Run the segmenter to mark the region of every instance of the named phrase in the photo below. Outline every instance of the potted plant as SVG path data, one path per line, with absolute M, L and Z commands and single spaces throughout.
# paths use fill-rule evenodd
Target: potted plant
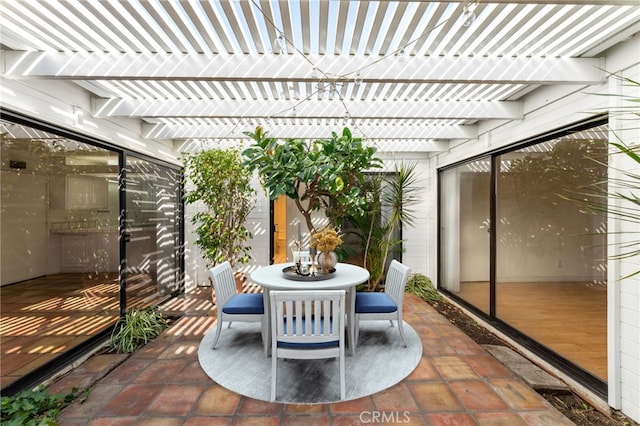
M 311 215 L 313 211 L 323 210 L 331 223 L 336 224 L 342 216 L 349 213 L 362 212 L 367 202 L 360 190 L 365 178 L 365 171 L 380 166 L 381 160 L 373 156 L 377 150 L 373 147 L 365 147 L 360 138 L 353 138 L 349 128 L 344 128 L 340 136 L 334 132 L 331 139 L 319 140 L 311 142 L 298 139 L 289 139 L 282 141 L 269 137 L 259 125 L 254 133 L 244 132 L 255 142 L 242 153 L 246 159 L 245 163 L 252 171 L 256 169 L 263 185 L 272 201 L 282 194 L 294 200 L 296 206 L 302 215 L 310 234 L 315 232 Z
M 198 237 L 195 243 L 201 250 L 202 256 L 212 266 L 228 260 L 233 267 L 238 263 L 245 264 L 249 262 L 251 247 L 246 244 L 252 238 L 252 234 L 246 226 L 246 221 L 255 204 L 255 190 L 251 185 L 251 172 L 243 165 L 239 150 L 232 148 L 226 149 L 212 149 L 184 156 L 183 161 L 185 169 L 185 192 L 184 199 L 187 204 L 199 204 L 200 210 L 192 217 L 192 222 L 197 225 L 196 232 Z

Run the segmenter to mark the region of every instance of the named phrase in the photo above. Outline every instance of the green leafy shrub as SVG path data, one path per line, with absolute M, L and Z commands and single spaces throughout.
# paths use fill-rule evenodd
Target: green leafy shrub
M 375 156 L 376 148 L 364 145 L 361 138 L 353 137 L 351 131 L 345 127 L 340 135 L 332 131 L 332 138 L 312 141 L 297 139 L 288 139 L 284 141 L 267 137 L 267 133 L 259 125 L 254 132 L 243 132 L 254 141 L 242 154 L 249 171 L 257 170 L 262 185 L 271 200 L 275 200 L 280 196 L 284 195 L 292 199 L 303 218 L 311 235 L 317 231 L 312 220 L 312 211 L 323 211 L 332 225 L 339 225 L 340 219 L 347 214 L 361 213 L 369 206 L 360 189 L 366 176 L 365 171 L 381 167 L 383 161 Z
M 157 307 L 151 307 L 144 309 L 135 309 L 128 312 L 120 320 L 114 329 L 109 344 L 109 349 L 114 352 L 125 353 L 130 353 L 159 335 L 164 330 L 168 327 L 168 323 L 166 319 Z
M 77 389 L 75 388 L 69 393 L 63 393 L 49 394 L 45 389 L 43 385 L 34 390 L 28 390 L 9 397 L 2 397 L 1 403 L 0 416 L 2 425 L 13 426 L 29 426 L 52 425 L 58 425 L 56 418 L 62 409 L 77 398 Z
M 236 263 L 247 264 L 250 260 L 251 247 L 247 244 L 253 237 L 252 232 L 245 226 L 249 215 L 255 206 L 255 191 L 251 184 L 252 172 L 243 165 L 242 158 L 238 150 L 234 148 L 217 148 L 199 152 L 195 154 L 184 154 L 185 178 L 185 192 L 184 199 L 187 204 L 202 204 L 204 208 L 197 210 L 192 219 L 195 225 L 198 238 L 195 243 L 201 250 L 202 257 L 213 266 L 228 260 L 234 268 Z
M 415 294 L 421 298 L 426 301 L 437 301 L 441 299 L 441 297 L 431 280 L 431 279 L 424 275 L 419 273 L 415 273 L 410 276 L 407 282 L 406 291 Z

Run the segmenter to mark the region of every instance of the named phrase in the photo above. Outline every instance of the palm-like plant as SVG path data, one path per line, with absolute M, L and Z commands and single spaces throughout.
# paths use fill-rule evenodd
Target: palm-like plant
M 569 198 L 579 204 L 585 212 L 600 215 L 605 214 L 613 218 L 632 225 L 629 230 L 617 231 L 608 231 L 609 234 L 616 232 L 623 236 L 624 242 L 618 244 L 619 254 L 610 257 L 617 260 L 640 257 L 640 174 L 635 170 L 640 170 L 640 146 L 633 147 L 621 142 L 609 142 L 616 151 L 611 155 L 623 155 L 631 162 L 638 166 L 622 169 L 608 168 L 617 173 L 617 177 L 611 177 L 605 182 L 609 185 L 607 190 L 602 190 L 603 183 L 599 182 L 588 187 L 577 190 L 577 195 Z M 640 274 L 639 269 L 623 277 L 628 278 Z
M 624 141 L 615 133 L 616 140 L 609 142 L 618 155 L 622 155 L 630 166 L 623 169 L 615 169 L 615 177 L 609 179 L 608 197 L 615 202 L 608 202 L 596 203 L 596 206 L 604 207 L 609 215 L 631 225 L 628 229 L 622 231 L 624 243 L 620 243 L 619 252 L 613 259 L 640 258 L 640 141 L 636 139 L 634 146 Z M 621 96 L 620 102 L 622 106 L 611 111 L 620 122 L 624 122 L 626 128 L 637 133 L 640 129 L 640 82 L 633 79 L 618 77 L 622 79 L 622 84 L 636 95 Z M 635 276 L 640 274 L 640 269 L 629 274 L 623 278 Z
M 622 178 L 615 179 L 615 185 L 610 192 L 610 196 L 626 201 L 626 204 L 614 207 L 610 206 L 608 212 L 622 220 L 634 224 L 636 230 L 630 240 L 621 247 L 622 251 L 615 258 L 622 259 L 629 258 L 640 257 L 640 173 L 634 172 L 633 170 L 640 170 L 640 145 L 633 148 L 623 143 L 610 143 L 622 154 L 626 156 L 638 166 L 630 170 L 625 170 L 621 171 Z M 640 274 L 640 269 L 627 276 L 628 277 Z
M 609 177 L 582 188 L 577 188 L 574 195 L 566 197 L 579 204 L 585 212 L 600 215 L 604 214 L 627 224 L 632 224 L 628 228 L 618 231 L 623 242 L 617 244 L 618 254 L 610 258 L 620 260 L 640 257 L 640 171 L 640 145 L 624 142 L 622 137 L 614 133 L 615 140 L 609 142 L 610 149 L 610 158 L 614 155 L 622 156 L 624 161 L 618 163 L 626 163 L 624 168 L 613 167 L 599 158 L 591 158 L 596 163 L 609 168 Z M 609 118 L 614 117 L 622 123 L 627 130 L 633 130 L 637 133 L 640 128 L 640 97 L 636 95 L 606 95 L 618 97 L 622 106 L 609 110 Z M 613 76 L 620 79 L 622 84 L 636 93 L 640 92 L 640 82 L 628 78 Z M 640 268 L 621 278 L 629 278 L 640 274 Z M 608 229 L 608 235 L 613 232 Z
M 364 267 L 370 271 L 368 290 L 375 291 L 384 279 L 390 253 L 397 249 L 402 240 L 395 237 L 396 233 L 400 226 L 413 226 L 415 218 L 412 208 L 419 200 L 417 194 L 418 188 L 415 170 L 416 164 L 401 164 L 390 177 L 380 175 L 371 179 L 365 190 L 369 205 L 367 211 L 359 214 L 349 216 L 349 220 L 355 225 L 356 229 L 354 233 L 360 242 L 363 253 Z

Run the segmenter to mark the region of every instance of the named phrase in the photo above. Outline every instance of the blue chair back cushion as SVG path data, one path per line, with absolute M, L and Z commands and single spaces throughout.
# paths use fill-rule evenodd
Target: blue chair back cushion
M 339 340 L 334 341 L 311 343 L 298 343 L 278 341 L 276 345 L 280 348 L 293 349 L 323 349 L 328 348 L 339 347 Z M 321 329 L 325 329 L 325 322 L 324 318 L 321 318 Z M 303 318 L 301 327 L 304 329 L 305 327 L 306 318 Z M 315 318 L 312 318 L 312 322 L 311 327 L 313 329 L 315 325 Z M 284 321 L 285 331 L 288 329 L 286 318 Z M 332 331 L 333 329 L 333 322 L 331 321 L 328 325 Z M 293 318 L 294 328 L 297 318 Z
M 386 294 L 381 292 L 357 292 L 355 302 L 355 313 L 391 313 L 397 311 L 397 306 L 393 300 Z
M 264 314 L 264 309 L 263 294 L 235 294 L 224 306 L 222 311 L 227 314 Z
M 337 347 L 339 346 L 339 340 L 327 342 L 309 343 L 302 343 L 284 342 L 278 341 L 277 344 L 278 348 L 295 349 L 321 349 Z

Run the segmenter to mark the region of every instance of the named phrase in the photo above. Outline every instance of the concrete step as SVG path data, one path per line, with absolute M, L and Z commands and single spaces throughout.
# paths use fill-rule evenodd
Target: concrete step
M 510 348 L 505 346 L 495 345 L 483 345 L 481 346 L 508 368 L 523 379 L 530 387 L 537 391 L 545 391 L 549 390 L 558 391 L 570 391 L 567 385 L 531 362 L 521 355 Z

